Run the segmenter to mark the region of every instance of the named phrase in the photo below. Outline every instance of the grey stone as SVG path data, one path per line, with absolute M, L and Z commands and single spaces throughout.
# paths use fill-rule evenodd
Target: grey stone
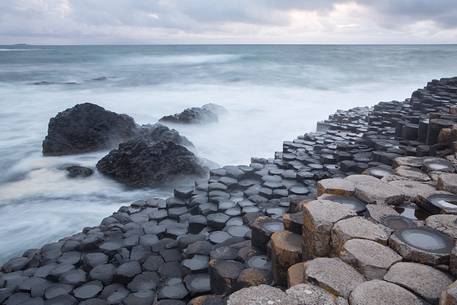
M 422 305 L 426 305 L 425 303 L 412 293 L 405 289 L 397 285 L 385 281 L 377 280 L 372 280 L 363 283 L 355 288 L 351 294 L 349 299 L 350 305 Z

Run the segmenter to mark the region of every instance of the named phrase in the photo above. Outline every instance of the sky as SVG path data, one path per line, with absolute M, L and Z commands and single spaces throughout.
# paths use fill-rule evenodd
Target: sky
M 355 44 L 413 43 L 457 43 L 457 0 L 292 0 L 0 0 L 0 44 L 22 43 L 41 44 L 146 44 L 253 43 Z

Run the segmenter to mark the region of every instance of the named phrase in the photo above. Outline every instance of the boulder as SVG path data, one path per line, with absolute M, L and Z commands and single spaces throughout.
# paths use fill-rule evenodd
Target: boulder
M 441 173 L 438 177 L 437 183 L 437 187 L 440 191 L 441 190 L 457 194 L 457 174 L 449 173 Z
M 132 118 L 124 114 L 118 114 L 107 110 L 97 105 L 89 103 L 82 103 L 57 114 L 54 118 L 51 118 L 48 127 L 48 133 L 43 142 L 42 146 L 44 155 L 49 156 L 54 156 L 84 153 L 111 148 L 128 139 L 136 134 L 137 126 Z
M 218 116 L 226 111 L 223 107 L 212 103 L 201 106 L 203 107 L 194 107 L 186 109 L 180 113 L 163 117 L 158 121 L 163 122 L 167 122 L 185 124 L 192 124 L 203 123 L 214 122 L 218 121 Z
M 67 172 L 67 176 L 70 178 L 75 178 L 82 177 L 82 178 L 91 176 L 93 174 L 93 170 L 90 168 L 82 166 L 74 165 L 64 168 Z
M 157 143 L 145 140 L 142 136 L 121 144 L 118 149 L 113 150 L 106 156 L 97 163 L 97 169 L 102 173 L 120 182 L 132 187 L 148 187 L 162 184 L 165 182 L 187 175 L 203 175 L 206 171 L 199 162 L 196 156 L 185 147 L 168 141 L 161 141 Z

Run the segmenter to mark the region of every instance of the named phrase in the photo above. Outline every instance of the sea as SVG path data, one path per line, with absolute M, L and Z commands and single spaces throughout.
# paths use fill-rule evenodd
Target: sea
M 169 125 L 194 143 L 195 153 L 215 166 L 249 164 L 251 157 L 271 157 L 282 148 L 282 142 L 315 130 L 316 123 L 337 110 L 361 106 L 369 106 L 381 101 L 402 100 L 411 96 L 413 90 L 423 87 L 432 79 L 457 75 L 457 45 L 136 45 L 46 46 L 15 45 L 0 47 L 0 264 L 30 248 L 35 248 L 95 225 L 120 207 L 136 200 L 151 197 L 165 197 L 171 194 L 172 186 L 136 190 L 128 189 L 96 172 L 92 177 L 81 179 L 70 179 L 62 169 L 67 163 L 93 167 L 108 151 L 60 157 L 43 157 L 41 150 L 42 141 L 47 133 L 48 120 L 59 112 L 82 102 L 95 103 L 109 110 L 130 115 L 140 124 L 155 123 L 162 116 L 177 113 L 187 108 L 212 103 L 220 104 L 228 110 L 216 123 L 197 125 Z

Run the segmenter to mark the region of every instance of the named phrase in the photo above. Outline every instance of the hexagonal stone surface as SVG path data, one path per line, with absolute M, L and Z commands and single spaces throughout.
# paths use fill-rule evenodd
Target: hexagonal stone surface
M 437 183 L 437 187 L 440 191 L 441 190 L 457 194 L 457 174 L 445 173 L 441 173 L 438 177 Z
M 353 210 L 340 204 L 331 201 L 321 200 L 316 200 L 304 204 L 303 207 L 304 220 L 303 231 L 303 239 L 304 243 L 303 252 L 304 258 L 313 258 L 317 256 L 327 256 L 330 252 L 330 233 L 333 226 L 339 220 L 354 216 L 356 216 L 356 212 Z
M 421 264 L 406 262 L 399 262 L 392 266 L 388 272 L 384 277 L 384 280 L 397 284 L 410 290 L 419 295 L 428 302 L 433 303 L 437 303 L 441 295 L 442 291 L 446 290 L 448 286 L 452 283 L 451 277 L 444 273 L 430 266 Z
M 418 168 L 422 167 L 424 158 L 420 157 L 408 156 L 404 157 L 399 157 L 395 158 L 394 162 L 394 166 L 396 167 L 401 166 L 407 166 L 411 167 Z
M 406 178 L 410 180 L 422 181 L 426 182 L 431 180 L 429 176 L 427 174 L 423 173 L 419 170 L 418 169 L 406 166 L 400 166 L 395 169 L 395 174 L 402 177 Z
M 402 257 L 390 248 L 370 240 L 358 239 L 351 239 L 346 242 L 339 253 L 340 258 L 347 263 L 351 265 L 364 275 L 368 279 L 382 279 L 387 271 L 393 264 L 402 260 Z
M 448 263 L 451 251 L 454 246 L 454 242 L 452 238 L 445 234 L 437 230 L 423 226 L 425 227 L 407 228 L 394 232 L 390 237 L 389 242 L 389 246 L 400 254 L 403 258 L 407 260 L 431 265 L 444 264 Z
M 398 216 L 399 214 L 396 210 L 391 207 L 386 205 L 368 204 L 366 207 L 370 217 L 377 222 L 381 223 L 383 218 L 387 216 Z
M 457 239 L 457 215 L 439 214 L 435 215 L 432 215 L 428 217 L 425 221 L 427 226 L 447 234 L 455 239 Z
M 346 179 L 354 183 L 356 188 L 355 195 L 357 197 L 361 200 L 367 203 L 388 204 L 397 204 L 402 202 L 404 196 L 400 189 L 397 188 L 372 176 L 364 175 L 350 175 Z
M 405 289 L 395 284 L 379 280 L 372 280 L 363 283 L 355 288 L 352 292 L 349 299 L 351 305 L 421 305 L 425 305 L 423 301 L 412 293 Z
M 415 201 L 418 196 L 427 197 L 435 193 L 436 189 L 432 186 L 428 184 L 416 181 L 406 180 L 399 180 L 390 182 L 388 183 L 392 185 L 401 190 L 407 200 Z
M 298 305 L 298 303 L 280 289 L 266 285 L 259 285 L 261 286 L 256 286 L 242 289 L 235 292 L 230 295 L 227 302 L 227 305 L 287 305 Z
M 256 268 L 247 268 L 242 271 L 239 276 L 237 280 L 237 283 L 240 288 L 243 288 L 253 286 L 257 286 L 263 284 L 267 284 L 265 285 L 271 284 L 272 280 L 272 276 L 270 271 L 268 270 Z
M 286 285 L 287 279 L 287 271 L 289 267 L 301 261 L 302 259 L 302 236 L 297 234 L 286 231 L 274 233 L 271 238 L 272 258 L 272 265 L 273 277 L 277 283 L 282 285 Z
M 313 283 L 337 296 L 341 296 L 347 299 L 352 290 L 360 284 L 365 281 L 365 278 L 355 269 L 338 258 L 316 258 L 312 260 L 305 262 L 304 266 L 305 270 L 305 281 Z
M 334 295 L 331 294 L 325 290 L 317 286 L 309 284 L 298 284 L 286 290 L 286 294 L 294 300 L 300 305 L 335 305 L 339 304 L 336 299 Z M 338 301 L 342 301 L 341 297 L 340 300 Z
M 299 284 L 304 283 L 304 263 L 300 262 L 289 267 L 288 272 L 288 286 L 286 287 L 292 287 Z
M 103 287 L 102 283 L 99 281 L 91 281 L 80 286 L 73 291 L 74 296 L 79 299 L 88 299 L 96 297 L 101 291 L 102 291 Z
M 333 228 L 331 232 L 331 240 L 332 246 L 335 251 L 339 251 L 346 241 L 356 238 L 372 240 L 380 243 L 386 245 L 389 238 L 389 235 L 386 228 L 380 225 L 374 223 L 362 217 L 352 217 L 352 218 L 341 220 L 336 223 Z
M 347 196 L 351 196 L 355 191 L 355 184 L 350 181 L 345 179 L 339 178 L 331 178 L 327 179 L 320 180 L 317 184 L 317 192 L 318 196 L 323 194 L 327 194 Z
M 245 267 L 242 263 L 232 260 L 220 260 L 214 259 L 209 262 L 209 272 L 211 279 L 211 287 L 212 291 L 218 294 L 229 293 L 234 290 L 237 280 L 241 272 Z

